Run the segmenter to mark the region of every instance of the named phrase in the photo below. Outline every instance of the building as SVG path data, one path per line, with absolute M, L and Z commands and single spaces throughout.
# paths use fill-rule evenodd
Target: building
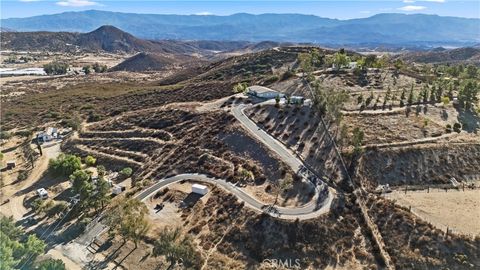
M 41 199 L 45 199 L 48 198 L 48 192 L 44 189 L 46 188 L 40 188 L 39 190 L 38 188 L 36 192 L 37 194 Z
M 201 194 L 199 195 L 204 195 L 208 193 L 208 188 L 206 186 L 198 184 L 193 184 L 192 187 L 192 193 Z
M 261 86 L 251 86 L 247 88 L 247 93 L 253 96 L 266 99 L 273 99 L 277 97 L 281 98 L 285 97 L 285 94 L 279 92 L 269 88 Z
M 10 160 L 6 162 L 7 169 L 12 169 L 16 167 L 16 161 L 14 160 Z
M 40 143 L 48 142 L 59 137 L 58 134 L 58 129 L 53 127 L 49 127 L 43 132 L 41 132 L 37 134 L 37 141 Z
M 290 103 L 293 104 L 304 104 L 305 98 L 301 96 L 291 96 L 290 99 Z

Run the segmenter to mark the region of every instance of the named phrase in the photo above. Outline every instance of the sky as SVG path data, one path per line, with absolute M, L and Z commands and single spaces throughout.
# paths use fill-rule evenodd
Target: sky
M 480 0 L 391 0 L 387 1 L 371 0 L 338 0 L 334 1 L 330 0 L 291 1 L 287 0 L 279 1 L 267 0 L 259 1 L 243 0 L 203 1 L 187 1 L 179 0 L 175 1 L 149 0 L 145 1 L 101 0 L 1 0 L 1 18 L 29 17 L 39 15 L 60 13 L 68 11 L 99 10 L 134 13 L 200 15 L 229 15 L 237 13 L 249 13 L 253 14 L 272 13 L 293 13 L 306 14 L 339 19 L 347 19 L 368 17 L 380 13 L 401 13 L 410 14 L 414 13 L 435 14 L 443 16 L 451 16 L 473 18 L 480 18 Z

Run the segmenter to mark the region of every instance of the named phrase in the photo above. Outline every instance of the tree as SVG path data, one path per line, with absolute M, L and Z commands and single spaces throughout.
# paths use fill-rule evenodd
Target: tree
M 370 68 L 368 67 L 373 67 L 375 65 L 376 59 L 376 55 L 372 54 L 370 54 L 366 56 L 365 61 L 365 67 Z
M 289 173 L 287 173 L 284 178 L 280 181 L 278 182 L 278 186 L 277 190 L 276 197 L 274 204 L 276 204 L 280 193 L 283 192 L 285 192 L 293 186 L 293 176 Z
M 82 68 L 83 72 L 87 75 L 91 73 L 91 66 L 89 65 L 84 66 Z
M 107 71 L 107 66 L 105 65 L 100 65 L 97 61 L 93 66 L 94 71 L 97 73 L 102 73 Z
M 98 175 L 100 178 L 105 176 L 106 174 L 106 170 L 105 166 L 101 165 L 98 165 L 97 167 L 97 171 Z
M 248 85 L 247 83 L 243 82 L 244 83 L 239 83 L 234 86 L 233 88 L 233 92 L 236 93 L 243 93 L 247 91 Z
M 278 94 L 275 98 L 275 106 L 278 107 L 280 102 L 280 97 Z
M 54 173 L 58 175 L 67 176 L 71 174 L 77 170 L 81 169 L 81 158 L 74 155 L 66 154 L 61 153 L 56 159 L 50 159 L 49 164 L 49 169 L 53 171 Z
M 93 200 L 94 206 L 97 208 L 99 206 L 103 209 L 110 201 L 110 195 L 109 197 L 110 191 L 110 185 L 103 177 L 99 177 L 99 178 L 96 184 L 96 192 L 94 195 Z
M 473 80 L 468 80 L 465 84 L 463 88 L 461 88 L 458 95 L 458 99 L 462 107 L 468 110 L 472 108 L 475 103 L 479 100 L 478 95 L 479 91 L 477 83 L 472 81 Z
M 70 174 L 70 179 L 72 183 L 72 191 L 76 194 L 80 194 L 80 202 L 79 204 L 81 208 L 86 208 L 92 204 L 92 198 L 94 194 L 95 187 L 91 180 L 91 176 L 90 173 L 84 170 L 76 170 L 71 176 Z
M 246 169 L 242 168 L 240 170 L 240 174 L 242 177 L 244 181 L 252 181 L 254 180 L 254 176 L 253 172 L 250 171 Z
M 29 234 L 26 237 L 26 232 L 15 224 L 13 218 L 8 218 L 4 216 L 0 216 L 0 270 L 27 269 L 31 269 L 31 266 L 37 256 L 43 253 L 46 246 L 45 242 L 38 238 L 33 234 Z
M 337 52 L 334 56 L 333 62 L 335 65 L 337 69 L 348 65 L 349 61 L 349 59 L 347 55 L 345 53 Z
M 66 74 L 68 70 L 68 64 L 64 62 L 58 61 L 53 61 L 53 62 L 46 64 L 43 66 L 45 73 L 47 73 L 49 75 L 59 75 Z
M 27 240 L 24 244 L 24 249 L 23 253 L 26 254 L 23 256 L 28 256 L 32 261 L 39 255 L 43 253 L 46 247 L 46 246 L 45 242 L 39 239 L 36 235 L 32 234 L 28 236 Z
M 89 155 L 85 157 L 85 164 L 90 167 L 95 165 L 96 161 L 96 160 L 93 156 Z
M 410 90 L 408 100 L 407 102 L 409 106 L 412 105 L 414 100 L 413 85 L 412 85 Z
M 158 240 L 154 242 L 153 255 L 156 257 L 161 256 L 165 256 L 167 261 L 170 263 L 169 269 L 177 263 L 182 262 L 185 267 L 194 266 L 192 265 L 198 264 L 199 259 L 194 246 L 193 242 L 191 238 L 187 236 L 183 236 L 179 227 L 173 229 L 166 227 L 160 234 Z
M 129 199 L 121 197 L 116 201 L 115 201 L 111 209 L 107 212 L 106 221 L 107 225 L 110 226 L 111 231 L 120 234 L 126 240 L 132 240 L 135 244 L 135 248 L 137 248 L 138 242 L 141 238 L 145 236 L 149 229 L 149 224 L 147 219 L 148 209 L 145 204 L 137 199 Z
M 124 168 L 120 171 L 120 175 L 124 178 L 127 178 L 131 176 L 133 172 L 133 171 L 130 167 L 126 167 Z
M 471 64 L 467 66 L 465 70 L 466 76 L 467 78 L 472 79 L 476 78 L 477 76 L 477 67 Z
M 446 96 L 444 96 L 444 98 L 443 96 L 441 100 L 443 104 L 445 106 L 447 106 L 450 102 L 450 98 Z
M 350 97 L 345 90 L 335 90 L 331 88 L 324 88 L 320 86 L 320 83 L 316 83 L 314 86 L 314 108 L 322 115 L 326 115 L 329 119 L 333 121 L 340 122 L 341 118 L 341 110 L 345 102 L 347 102 Z
M 49 258 L 38 263 L 35 268 L 37 270 L 65 270 L 66 268 L 66 267 L 63 261 L 59 259 L 55 259 Z
M 352 143 L 354 147 L 354 153 L 357 154 L 361 152 L 361 147 L 363 143 L 364 136 L 364 132 L 358 127 L 355 127 L 353 131 Z
M 305 77 L 306 74 L 307 76 L 307 77 L 312 73 L 313 69 L 312 58 L 310 54 L 308 53 L 300 53 L 298 56 L 299 63 L 300 67 L 301 68 L 303 73 L 303 77 Z

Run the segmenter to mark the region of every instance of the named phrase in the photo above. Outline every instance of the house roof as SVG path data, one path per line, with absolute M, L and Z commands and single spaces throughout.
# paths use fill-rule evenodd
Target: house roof
M 255 91 L 257 93 L 261 93 L 274 92 L 278 93 L 278 91 L 265 87 L 256 85 L 253 86 L 251 86 L 247 88 L 251 91 Z

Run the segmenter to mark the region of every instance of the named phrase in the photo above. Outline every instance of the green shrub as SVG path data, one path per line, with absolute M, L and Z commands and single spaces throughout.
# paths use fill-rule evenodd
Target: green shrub
M 131 176 L 133 172 L 133 171 L 130 167 L 126 167 L 124 168 L 120 171 L 120 175 L 124 178 L 127 178 Z
M 81 158 L 74 155 L 65 154 L 61 153 L 56 159 L 50 159 L 49 164 L 49 168 L 54 174 L 63 176 L 67 176 L 71 175 L 74 171 L 81 169 Z
M 288 79 L 294 76 L 295 74 L 290 70 L 288 70 L 284 72 L 281 76 L 280 80 L 283 81 Z
M 458 133 L 462 132 L 461 131 L 462 126 L 461 124 L 457 122 L 457 124 L 456 122 L 453 126 L 453 130 Z
M 446 127 L 446 131 L 447 133 L 451 133 L 452 131 L 452 126 L 449 124 L 447 124 Z
M 85 164 L 90 167 L 94 166 L 96 164 L 96 160 L 93 156 L 89 155 L 85 157 Z
M 17 176 L 17 181 L 22 181 L 27 179 L 28 177 L 28 171 L 26 170 L 21 170 Z
M 6 131 L 1 131 L 0 134 L 0 139 L 4 139 L 6 140 L 11 138 L 12 136 L 12 134 Z

